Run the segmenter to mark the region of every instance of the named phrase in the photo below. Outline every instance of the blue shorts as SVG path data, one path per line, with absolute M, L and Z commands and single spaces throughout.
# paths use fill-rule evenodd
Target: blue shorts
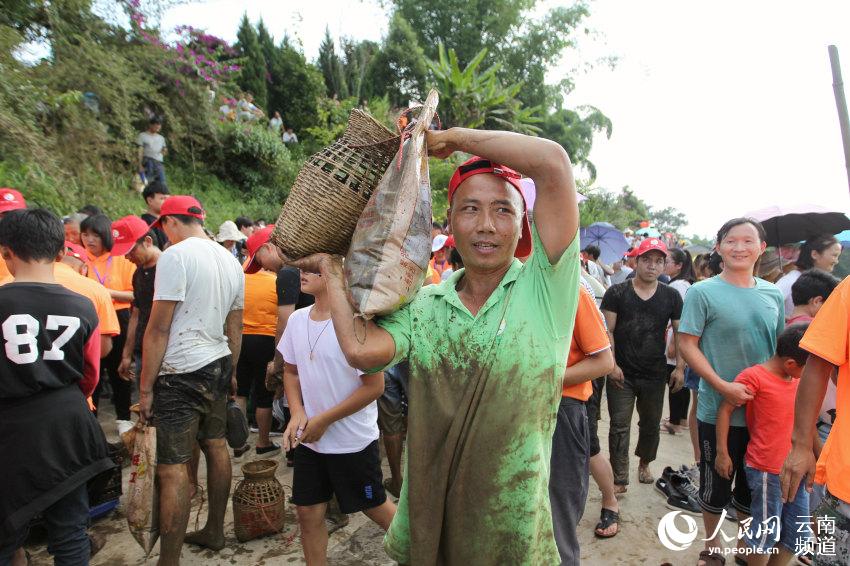
M 685 387 L 693 391 L 698 391 L 701 377 L 688 366 L 685 371 L 684 379 L 684 383 Z
M 753 548 L 758 552 L 764 552 L 776 545 L 780 544 L 793 554 L 806 547 L 807 542 L 811 535 L 811 514 L 809 508 L 809 495 L 801 481 L 793 502 L 783 504 L 781 500 L 779 475 L 755 469 L 747 465 L 746 474 L 752 497 L 751 508 L 752 521 L 745 534 L 745 541 L 748 547 Z

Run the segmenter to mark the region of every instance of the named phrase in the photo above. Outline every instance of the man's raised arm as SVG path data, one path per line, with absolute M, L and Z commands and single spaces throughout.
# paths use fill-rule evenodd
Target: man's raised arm
M 577 232 L 579 221 L 575 184 L 570 160 L 564 149 L 558 144 L 550 140 L 510 132 L 453 128 L 443 131 L 426 131 L 429 152 L 436 157 L 445 158 L 455 151 L 473 154 L 507 166 L 531 178 L 535 182 L 536 196 L 534 208 L 534 221 L 550 263 L 556 263 L 572 242 Z

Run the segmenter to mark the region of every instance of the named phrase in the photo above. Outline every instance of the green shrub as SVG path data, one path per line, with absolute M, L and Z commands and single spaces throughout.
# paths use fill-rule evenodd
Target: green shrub
M 294 159 L 288 149 L 275 134 L 258 124 L 223 122 L 217 128 L 218 142 L 208 154 L 207 163 L 212 171 L 234 184 L 245 193 L 256 199 L 280 205 L 286 198 L 300 168 L 301 161 Z

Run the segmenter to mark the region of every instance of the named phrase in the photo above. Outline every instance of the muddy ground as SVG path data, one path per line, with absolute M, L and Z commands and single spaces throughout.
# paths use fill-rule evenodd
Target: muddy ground
M 667 549 L 658 541 L 657 530 L 659 519 L 669 511 L 664 500 L 653 486 L 637 483 L 636 458 L 631 471 L 631 483 L 628 493 L 621 498 L 621 532 L 611 540 L 594 539 L 593 528 L 598 520 L 601 500 L 600 494 L 592 480 L 584 516 L 579 527 L 582 561 L 586 565 L 695 565 L 701 542 L 697 541 L 687 550 L 676 552 Z M 181 563 L 188 566 L 197 565 L 207 566 L 304 564 L 298 539 L 298 531 L 293 509 L 288 504 L 285 533 L 240 544 L 234 536 L 232 510 L 228 508 L 225 530 L 228 540 L 227 548 L 217 553 L 188 545 L 184 546 Z M 336 566 L 371 565 L 381 566 L 394 564 L 382 550 L 382 532 L 362 514 L 350 515 L 350 524 L 331 535 L 329 545 L 329 564 Z M 129 533 L 120 505 L 117 510 L 93 523 L 92 530 L 106 536 L 106 545 L 92 561 L 93 565 L 130 565 L 155 564 L 158 552 L 158 543 L 146 561 L 141 549 Z M 677 467 L 693 458 L 688 434 L 672 436 L 662 432 L 658 458 L 651 468 L 657 476 L 665 466 Z M 27 546 L 35 565 L 52 564 L 42 537 L 35 531 Z M 100 418 L 110 440 L 117 440 L 113 413 L 106 406 Z M 281 463 L 277 472 L 277 477 L 289 495 L 292 479 L 292 470 Z M 607 451 L 608 410 L 603 406 L 603 417 L 599 429 L 603 452 Z M 233 487 L 241 478 L 240 465 L 252 458 L 253 450 L 241 459 L 233 461 Z M 206 513 L 206 506 L 198 513 L 197 504 L 192 511 L 190 529 L 194 528 L 196 515 L 202 527 Z M 632 447 L 637 439 L 637 414 L 632 429 Z M 726 522 L 725 532 L 731 534 L 735 532 L 733 523 Z M 203 484 L 205 471 L 202 457 L 200 476 Z M 697 520 L 701 539 L 704 535 L 701 520 Z M 384 460 L 384 472 L 389 474 Z M 125 467 L 125 487 L 128 471 Z

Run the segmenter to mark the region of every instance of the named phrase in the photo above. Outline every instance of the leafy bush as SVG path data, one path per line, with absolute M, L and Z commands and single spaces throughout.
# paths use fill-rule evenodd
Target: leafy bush
M 230 181 L 252 197 L 266 200 L 271 203 L 282 203 L 288 194 L 300 167 L 300 162 L 293 159 L 288 149 L 273 132 L 258 124 L 222 122 L 217 127 L 218 142 L 207 156 L 211 169 L 225 179 Z

